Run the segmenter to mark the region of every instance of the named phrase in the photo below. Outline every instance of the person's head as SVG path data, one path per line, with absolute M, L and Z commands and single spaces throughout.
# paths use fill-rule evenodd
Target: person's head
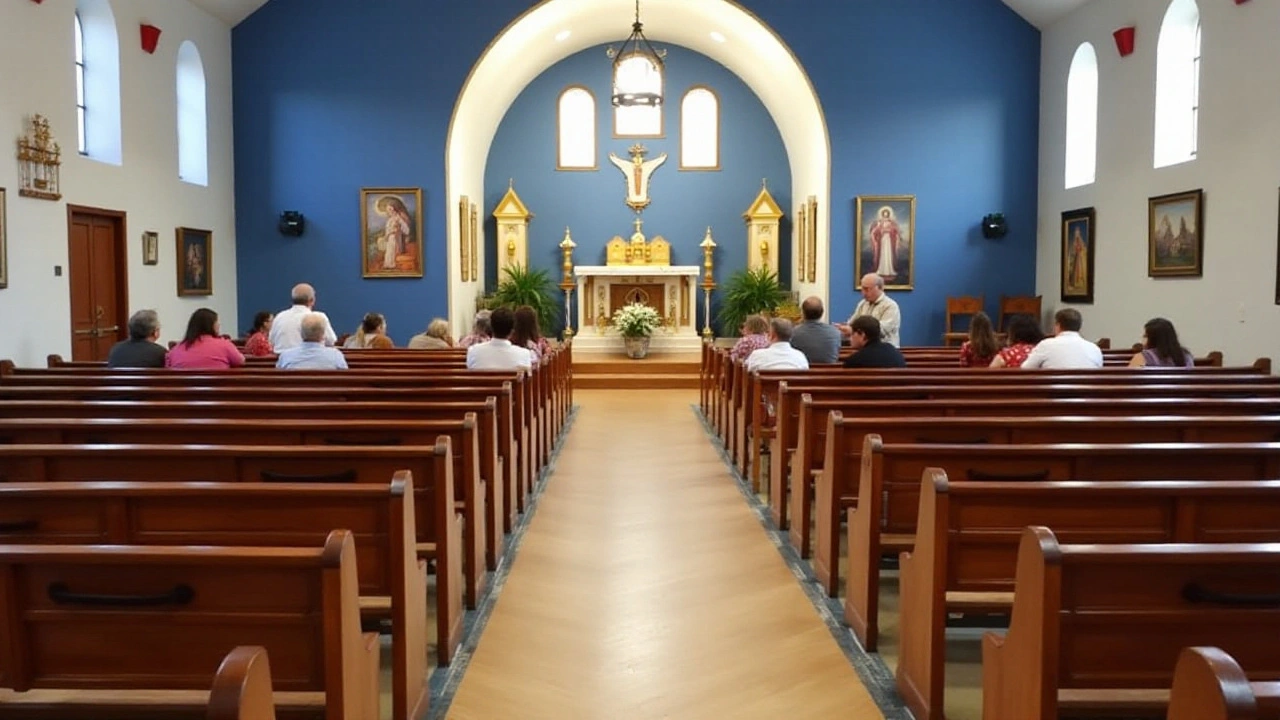
M 291 300 L 294 305 L 305 305 L 309 308 L 314 307 L 316 296 L 314 288 L 310 285 L 305 283 L 301 283 L 294 286 L 291 292 Z
M 1078 310 L 1071 308 L 1063 308 L 1055 313 L 1055 333 L 1068 332 L 1079 332 L 1082 327 L 1082 317 Z
M 1155 318 L 1145 323 L 1143 341 L 1144 347 L 1155 351 L 1157 357 L 1166 361 L 1181 364 L 1184 358 L 1185 351 L 1181 345 L 1174 326 L 1169 320 L 1162 318 Z
M 861 278 L 860 285 L 860 290 L 864 298 L 869 302 L 873 303 L 879 300 L 884 294 L 884 281 L 877 273 L 868 273 Z
M 514 310 L 514 330 L 511 338 L 513 343 L 522 346 L 530 342 L 537 342 L 541 337 L 538 317 L 536 312 L 531 306 L 523 305 Z
M 969 340 L 971 349 L 977 357 L 992 357 L 998 352 L 999 347 L 990 318 L 986 313 L 980 311 L 972 317 L 969 328 Z
M 155 310 L 145 309 L 134 313 L 128 320 L 129 339 L 141 341 L 145 340 L 154 341 L 159 337 L 160 326 L 158 315 Z
M 452 344 L 452 339 L 450 333 L 450 327 L 448 322 L 442 318 L 434 318 L 429 324 L 426 333 L 427 337 L 432 337 L 443 340 Z
M 217 312 L 207 308 L 200 308 L 192 313 L 182 342 L 183 346 L 188 348 L 203 336 L 219 337 L 220 333 L 220 327 Z
M 477 312 L 475 316 L 472 331 L 476 335 L 487 337 L 492 337 L 492 327 L 490 321 L 492 310 L 485 309 Z
M 1029 315 L 1020 314 L 1013 317 L 1010 321 L 1008 328 L 1008 345 L 1027 344 L 1034 345 L 1039 343 L 1044 336 L 1039 324 Z
M 869 315 L 864 315 L 853 319 L 850 325 L 850 344 L 855 350 L 877 342 L 881 341 L 881 326 L 879 320 Z
M 491 326 L 493 338 L 502 339 L 507 339 L 511 336 L 515 323 L 515 317 L 513 312 L 510 308 L 504 307 L 493 309 L 489 319 Z
M 324 341 L 326 329 L 325 318 L 319 313 L 312 312 L 305 315 L 302 319 L 300 325 L 300 331 L 301 337 L 304 342 L 315 343 L 320 343 Z
M 252 325 L 251 333 L 264 332 L 269 332 L 273 321 L 273 313 L 266 311 L 261 311 L 255 314 Z
M 805 321 L 821 321 L 825 311 L 823 301 L 814 295 L 805 299 L 801 305 L 802 316 Z
M 371 312 L 365 315 L 361 324 L 360 330 L 365 335 L 385 334 L 386 328 L 386 322 L 383 314 Z
M 789 319 L 783 318 L 774 318 L 770 320 L 769 338 L 773 342 L 790 342 L 793 332 L 793 324 Z
M 769 325 L 762 315 L 754 314 L 747 317 L 744 321 L 741 330 L 743 336 L 764 334 L 769 331 Z

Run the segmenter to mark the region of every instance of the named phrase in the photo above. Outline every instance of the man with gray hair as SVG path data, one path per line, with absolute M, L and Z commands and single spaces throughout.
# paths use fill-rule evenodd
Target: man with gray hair
M 470 333 L 461 339 L 457 345 L 461 348 L 468 348 L 474 345 L 490 341 L 493 335 L 490 319 L 492 310 L 482 309 L 476 313 L 473 327 Z
M 117 343 L 110 349 L 107 360 L 107 368 L 165 368 L 166 350 L 159 343 L 160 325 L 156 311 L 149 309 L 144 309 L 133 313 L 128 322 L 129 339 Z
M 898 304 L 884 293 L 884 279 L 874 272 L 862 276 L 860 283 L 860 290 L 864 299 L 858 304 L 849 320 L 849 324 L 836 325 L 846 340 L 851 334 L 850 326 L 857 317 L 870 316 L 877 320 L 881 329 L 881 341 L 896 346 L 900 346 L 900 332 L 901 316 Z
M 300 329 L 303 318 L 309 314 L 317 314 L 323 323 L 323 344 L 331 346 L 336 344 L 337 337 L 326 315 L 313 310 L 317 295 L 311 285 L 303 283 L 294 286 L 291 292 L 292 306 L 288 309 L 277 313 L 270 329 L 269 340 L 271 345 L 277 353 L 287 349 L 300 346 L 304 341 Z
M 328 320 L 322 313 L 311 312 L 303 315 L 299 323 L 299 331 L 302 342 L 299 346 L 287 349 L 279 353 L 276 367 L 280 369 L 336 370 L 347 370 L 348 366 L 343 353 L 339 350 L 324 343 Z
M 809 370 L 809 362 L 804 354 L 791 346 L 793 327 L 791 321 L 784 318 L 774 318 L 770 321 L 769 346 L 753 351 L 745 360 L 745 368 L 748 373 L 758 370 Z

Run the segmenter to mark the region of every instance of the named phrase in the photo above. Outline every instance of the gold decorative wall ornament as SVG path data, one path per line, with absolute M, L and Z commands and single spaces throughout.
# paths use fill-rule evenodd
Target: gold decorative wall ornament
M 606 248 L 606 266 L 671 266 L 670 244 L 659 235 L 651 241 L 647 241 L 641 229 L 643 224 L 642 218 L 637 217 L 634 221 L 635 230 L 629 241 L 617 236 L 610 240 Z
M 533 217 L 514 190 L 514 185 L 511 181 L 507 192 L 499 202 L 493 213 L 496 223 L 497 238 L 495 250 L 498 261 L 498 277 L 503 277 L 505 268 L 516 266 L 528 266 L 528 225 Z
M 459 246 L 460 273 L 461 281 L 466 282 L 471 280 L 470 248 L 471 244 L 470 233 L 470 205 L 468 196 L 460 196 L 458 208 L 459 234 Z
M 816 282 L 816 262 L 818 235 L 817 228 L 818 206 L 817 196 L 809 196 L 807 204 L 809 222 L 807 227 L 808 233 L 808 249 L 806 254 L 808 263 L 807 272 L 807 281 L 811 283 Z
M 57 201 L 62 197 L 60 191 L 60 175 L 61 153 L 59 144 L 53 139 L 48 120 L 44 116 L 37 114 L 31 117 L 29 133 L 17 141 L 17 155 L 20 165 L 21 175 L 20 196 Z
M 743 216 L 747 225 L 748 241 L 748 267 L 753 270 L 761 268 L 780 270 L 775 255 L 772 239 L 778 236 L 778 229 L 783 212 L 767 189 L 767 182 L 762 179 L 762 188 Z M 802 274 L 804 268 L 800 268 L 797 272 Z
M 470 226 L 469 230 L 470 238 L 470 253 L 471 277 L 473 281 L 479 281 L 478 260 L 479 255 L 478 246 L 479 229 L 478 216 L 478 208 L 475 203 L 471 203 L 470 208 Z

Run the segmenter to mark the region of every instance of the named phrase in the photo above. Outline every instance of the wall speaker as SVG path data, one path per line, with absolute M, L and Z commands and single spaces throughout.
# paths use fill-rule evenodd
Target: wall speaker
M 1004 237 L 1008 231 L 1008 226 L 1003 213 L 993 213 L 985 216 L 982 221 L 982 233 L 985 239 L 996 239 Z
M 285 211 L 281 213 L 278 226 L 279 232 L 283 235 L 297 237 L 303 235 L 305 224 L 305 219 L 302 213 L 295 211 Z

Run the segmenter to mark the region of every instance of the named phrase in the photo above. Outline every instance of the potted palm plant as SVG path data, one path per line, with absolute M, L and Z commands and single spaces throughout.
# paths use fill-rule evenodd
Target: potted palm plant
M 557 288 L 545 269 L 533 269 L 520 265 L 515 265 L 504 268 L 504 277 L 493 294 L 487 298 L 488 307 L 493 308 L 505 306 L 515 308 L 525 305 L 532 307 L 538 315 L 540 329 L 544 335 L 553 336 L 558 329 L 561 304 L 559 300 Z
M 624 339 L 627 356 L 632 359 L 643 359 L 647 354 L 652 333 L 662 325 L 662 319 L 655 309 L 647 305 L 636 303 L 632 303 L 615 310 L 611 324 Z
M 777 274 L 768 268 L 762 268 L 742 270 L 733 274 L 723 286 L 721 306 L 717 315 L 721 336 L 736 336 L 743 323 L 748 316 L 759 313 L 778 314 L 778 310 L 790 299 L 790 295 L 781 285 Z

